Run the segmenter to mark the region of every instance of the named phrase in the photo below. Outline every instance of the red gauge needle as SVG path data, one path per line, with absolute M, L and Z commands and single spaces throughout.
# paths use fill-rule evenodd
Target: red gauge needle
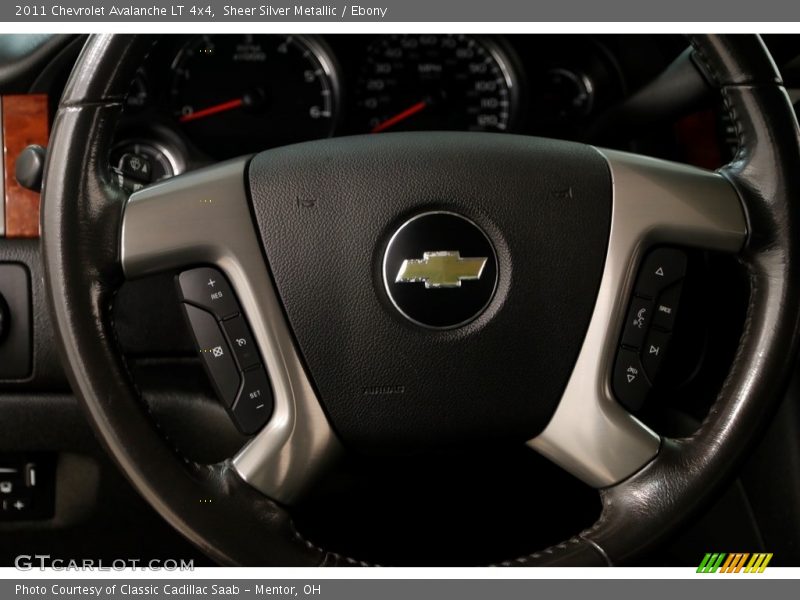
M 416 114 L 426 108 L 428 102 L 420 101 L 399 113 L 385 120 L 374 127 L 371 131 L 373 133 L 379 133 Z
M 184 123 L 214 115 L 223 112 L 238 108 L 244 105 L 244 99 L 240 98 L 224 102 L 187 114 L 183 115 L 179 118 L 179 122 Z

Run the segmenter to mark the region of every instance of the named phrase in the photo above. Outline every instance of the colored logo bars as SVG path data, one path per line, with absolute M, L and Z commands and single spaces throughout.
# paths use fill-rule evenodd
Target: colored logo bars
M 774 555 L 771 553 L 756 553 L 752 554 L 748 553 L 706 553 L 696 572 L 699 573 L 737 573 L 741 572 L 746 573 L 763 573 Z

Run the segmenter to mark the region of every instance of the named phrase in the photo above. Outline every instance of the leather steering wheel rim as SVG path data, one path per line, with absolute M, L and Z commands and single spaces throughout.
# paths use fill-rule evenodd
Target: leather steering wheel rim
M 82 52 L 62 98 L 52 131 L 43 187 L 43 241 L 46 283 L 59 346 L 71 383 L 103 444 L 133 485 L 163 517 L 216 562 L 233 565 L 363 565 L 367 564 L 317 547 L 298 533 L 286 509 L 243 482 L 229 461 L 207 467 L 188 460 L 156 429 L 117 347 L 111 311 L 114 295 L 124 278 L 120 263 L 120 224 L 125 197 L 110 181 L 107 160 L 115 124 L 121 113 L 129 82 L 154 42 L 149 36 L 106 35 L 91 37 Z M 504 563 L 511 565 L 616 565 L 628 563 L 666 538 L 682 520 L 694 513 L 731 474 L 766 423 L 783 390 L 794 361 L 800 324 L 800 269 L 798 251 L 800 209 L 789 200 L 800 195 L 800 143 L 796 118 L 770 54 L 758 36 L 692 36 L 696 63 L 721 94 L 738 137 L 739 149 L 733 160 L 720 171 L 737 190 L 746 212 L 748 236 L 739 257 L 749 275 L 750 298 L 745 325 L 733 366 L 706 420 L 693 436 L 683 439 L 664 439 L 656 457 L 632 476 L 600 491 L 604 510 L 596 524 L 560 545 Z

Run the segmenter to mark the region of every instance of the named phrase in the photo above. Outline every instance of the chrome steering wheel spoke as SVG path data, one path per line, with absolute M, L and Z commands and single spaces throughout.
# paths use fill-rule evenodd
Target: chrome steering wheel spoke
M 204 265 L 214 265 L 227 276 L 250 323 L 273 387 L 275 405 L 273 414 L 266 426 L 247 443 L 233 459 L 234 468 L 245 481 L 272 499 L 287 504 L 297 499 L 338 451 L 339 445 L 306 374 L 272 283 L 252 219 L 245 182 L 248 157 L 223 163 L 162 182 L 134 193 L 128 200 L 123 214 L 120 258 L 126 277 L 133 278 L 177 268 Z
M 596 303 L 583 345 L 559 405 L 545 429 L 527 444 L 578 478 L 597 488 L 614 485 L 638 471 L 658 454 L 660 437 L 619 404 L 611 390 L 611 372 L 627 305 L 641 258 L 650 247 L 665 244 L 734 253 L 743 247 L 747 233 L 746 220 L 740 199 L 731 184 L 720 174 L 684 165 L 617 151 L 599 150 L 608 162 L 613 184 L 612 219 L 606 259 Z

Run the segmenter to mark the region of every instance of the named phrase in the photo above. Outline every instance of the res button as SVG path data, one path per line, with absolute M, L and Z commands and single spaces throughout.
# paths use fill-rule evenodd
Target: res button
M 218 320 L 233 316 L 239 312 L 238 303 L 224 275 L 215 269 L 206 267 L 202 267 L 182 272 L 178 278 L 178 285 L 181 296 L 184 301 L 205 309 L 214 314 Z

